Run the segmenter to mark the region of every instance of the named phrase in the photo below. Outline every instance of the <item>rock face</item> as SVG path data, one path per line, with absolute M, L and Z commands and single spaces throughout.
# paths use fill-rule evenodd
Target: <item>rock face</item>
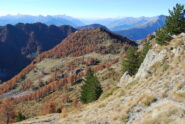
M 132 78 L 128 73 L 129 72 L 125 72 L 121 78 L 119 84 L 118 82 L 118 87 L 123 87 L 125 83 L 129 82 L 133 79 Z
M 133 82 L 131 81 L 136 80 L 144 78 L 150 75 L 151 75 L 150 69 L 154 64 L 158 62 L 162 63 L 165 58 L 167 55 L 167 50 L 163 50 L 159 52 L 158 52 L 154 50 L 149 50 L 149 51 L 146 56 L 146 57 L 140 67 L 138 71 L 135 76 L 136 77 L 132 77 L 127 73 L 129 72 L 125 72 L 121 78 L 119 84 L 118 82 L 118 87 L 124 87 L 124 84 L 126 83 Z
M 183 50 L 183 48 L 179 47 L 175 48 L 172 50 L 172 51 L 174 55 L 174 56 L 178 56 L 182 54 Z
M 141 78 L 143 78 L 151 74 L 150 72 L 150 68 L 156 63 L 159 62 L 161 63 L 165 58 L 167 54 L 167 50 L 163 50 L 159 52 L 153 50 L 149 50 L 149 51 L 146 56 L 146 58 L 145 58 L 143 63 L 141 65 L 135 77 L 136 79 Z

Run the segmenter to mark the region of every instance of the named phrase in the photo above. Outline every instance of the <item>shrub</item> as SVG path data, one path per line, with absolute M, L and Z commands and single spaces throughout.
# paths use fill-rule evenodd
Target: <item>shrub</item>
M 86 74 L 86 76 L 84 82 L 85 82 L 83 86 L 82 84 L 81 90 L 81 94 L 80 99 L 83 103 L 89 103 L 94 101 L 98 99 L 102 93 L 102 89 L 99 80 L 98 82 L 98 78 L 95 76 L 93 71 L 89 69 Z
M 166 42 L 168 41 L 172 39 L 172 38 L 168 32 L 167 32 L 165 28 L 162 28 L 162 29 L 156 32 L 156 42 L 161 45 L 168 43 Z
M 17 122 L 25 120 L 26 118 L 23 114 L 19 112 L 17 116 L 16 115 L 16 120 Z
M 61 113 L 61 111 L 62 113 L 61 108 L 59 108 L 55 111 L 58 113 Z

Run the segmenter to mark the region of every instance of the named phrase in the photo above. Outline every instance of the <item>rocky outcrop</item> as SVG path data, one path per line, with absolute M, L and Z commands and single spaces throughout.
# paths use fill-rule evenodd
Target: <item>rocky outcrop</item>
M 144 60 L 144 61 L 141 65 L 135 77 L 136 79 L 141 78 L 143 78 L 150 75 L 151 74 L 150 69 L 154 64 L 158 62 L 162 63 L 165 58 L 167 55 L 167 50 L 163 49 L 165 50 L 163 50 L 159 52 L 158 52 L 154 50 L 149 50 L 148 54 L 147 54 L 145 59 Z
M 125 83 L 130 82 L 131 82 L 132 78 L 129 74 L 128 72 L 125 72 L 121 78 L 119 84 L 118 82 L 118 87 L 123 87 Z
M 174 48 L 172 51 L 174 55 L 174 56 L 178 56 L 182 54 L 183 50 L 183 48 L 181 47 L 176 47 L 178 48 Z
M 175 45 L 171 45 L 174 46 L 169 49 L 171 50 L 164 49 L 160 51 L 160 50 L 153 49 L 149 50 L 143 62 L 138 70 L 138 71 L 134 77 L 132 77 L 127 73 L 129 72 L 125 72 L 121 78 L 119 83 L 118 84 L 119 87 L 123 87 L 125 83 L 128 83 L 134 80 L 142 79 L 146 77 L 151 75 L 152 74 L 151 69 L 151 67 L 155 65 L 157 63 L 161 63 L 162 65 L 164 61 L 169 53 L 170 52 L 174 58 L 175 57 L 182 55 L 184 50 L 185 43 L 185 33 L 181 33 L 181 34 L 177 36 L 173 36 L 174 40 L 175 41 L 171 41 L 177 44 Z M 175 42 L 180 42 L 179 45 Z M 156 46 L 154 47 L 159 47 L 156 43 Z M 183 40 L 184 42 L 182 42 Z
M 128 83 L 134 81 L 132 80 L 136 80 L 144 78 L 152 74 L 152 71 L 151 73 L 150 69 L 154 64 L 158 62 L 162 63 L 165 58 L 167 55 L 167 50 L 163 50 L 159 52 L 158 52 L 154 50 L 149 50 L 148 54 L 147 52 L 146 58 L 145 58 L 143 63 L 141 65 L 138 71 L 134 77 L 132 77 L 127 73 L 129 72 L 125 72 L 121 78 L 119 83 L 118 84 L 119 87 L 123 87 L 125 83 Z

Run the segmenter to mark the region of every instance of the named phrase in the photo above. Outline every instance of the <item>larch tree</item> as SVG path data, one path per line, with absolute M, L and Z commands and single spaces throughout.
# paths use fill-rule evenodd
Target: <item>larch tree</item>
M 9 124 L 13 122 L 14 122 L 15 116 L 15 114 L 13 104 L 13 100 L 11 99 L 7 99 L 3 101 L 1 105 L 0 103 L 0 123 L 5 124 Z

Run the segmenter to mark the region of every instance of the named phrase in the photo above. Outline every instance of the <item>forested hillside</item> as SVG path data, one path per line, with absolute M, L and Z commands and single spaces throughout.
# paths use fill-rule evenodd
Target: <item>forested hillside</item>
M 50 49 L 57 45 L 59 43 L 71 33 L 76 31 L 77 30 L 72 27 L 66 25 L 58 27 L 53 25 L 48 26 L 44 24 L 40 23 L 30 24 L 26 24 L 18 23 L 20 24 L 1 26 L 0 29 L 0 58 L 4 58 L 0 60 L 0 80 L 5 80 L 9 79 L 16 74 L 30 63 L 34 58 L 38 56 L 38 54 L 42 52 Z

